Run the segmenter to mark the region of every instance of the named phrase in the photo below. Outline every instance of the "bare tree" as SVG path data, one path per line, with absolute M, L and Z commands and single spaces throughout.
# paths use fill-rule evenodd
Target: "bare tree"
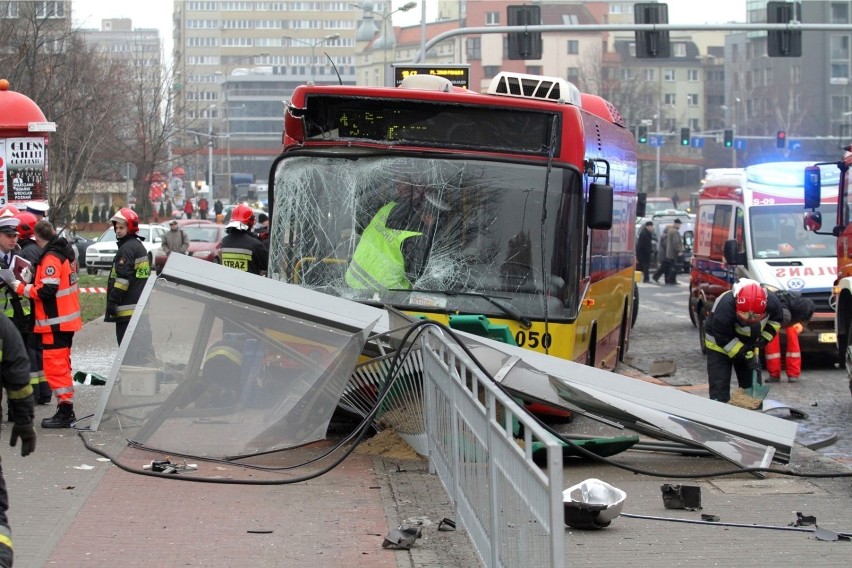
M 86 178 L 105 140 L 121 115 L 125 95 L 122 86 L 125 75 L 124 66 L 92 52 L 77 34 L 46 13 L 39 13 L 36 2 L 19 3 L 18 18 L 0 20 L 0 35 L 7 48 L 0 58 L 0 73 L 8 78 L 14 89 L 31 98 L 41 109 L 47 119 L 57 124 L 57 130 L 50 138 L 50 164 L 49 197 L 51 204 L 51 218 L 59 225 L 70 222 L 73 217 L 76 192 L 82 180 Z
M 182 115 L 183 98 L 179 96 L 179 86 L 174 82 L 175 74 L 170 68 L 153 68 L 138 59 L 129 61 L 128 69 L 126 123 L 116 138 L 118 152 L 124 162 L 136 164 L 137 171 L 134 187 L 137 213 L 143 218 L 150 218 L 155 211 L 149 197 L 149 190 L 154 174 L 160 172 L 166 175 L 172 168 L 171 147 L 178 133 L 177 117 Z

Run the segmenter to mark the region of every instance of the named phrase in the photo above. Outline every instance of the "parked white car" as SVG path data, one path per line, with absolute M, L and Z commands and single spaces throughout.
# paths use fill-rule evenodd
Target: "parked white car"
M 96 242 L 88 247 L 86 251 L 86 269 L 88 274 L 95 274 L 100 270 L 110 270 L 118 247 L 114 228 L 109 228 L 99 237 Z M 140 224 L 139 235 L 144 237 L 143 244 L 148 253 L 149 261 L 153 271 L 155 250 L 159 249 L 166 229 L 160 225 Z

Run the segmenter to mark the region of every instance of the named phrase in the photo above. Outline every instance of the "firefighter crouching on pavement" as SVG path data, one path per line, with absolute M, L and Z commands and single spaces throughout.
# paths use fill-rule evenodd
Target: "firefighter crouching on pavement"
M 265 275 L 268 267 L 268 251 L 265 245 L 257 238 L 249 233 L 255 222 L 254 212 L 250 207 L 244 204 L 240 204 L 235 207 L 231 214 L 230 221 L 226 227 L 226 235 L 222 238 L 221 255 L 221 265 L 254 274 Z
M 23 341 L 15 327 L 5 315 L 0 314 L 0 383 L 5 388 L 14 419 L 10 439 L 10 446 L 15 446 L 19 438 L 22 442 L 21 455 L 26 456 L 33 452 L 36 446 L 36 436 L 33 426 L 34 410 L 33 391 L 29 378 L 29 359 Z M 0 568 L 10 568 L 13 564 L 13 545 L 7 515 L 9 501 L 5 481 L 0 467 Z
M 758 357 L 754 350 L 763 347 L 773 339 L 780 328 L 783 315 L 780 302 L 774 294 L 769 293 L 753 280 L 741 279 L 732 289 L 718 297 L 711 313 L 705 323 L 709 393 L 711 399 L 727 403 L 730 399 L 731 369 L 735 370 L 739 387 L 744 389 L 751 388 L 753 371 L 760 369 Z
M 34 228 L 36 242 L 43 252 L 35 271 L 35 276 L 31 284 L 17 280 L 7 281 L 20 295 L 30 299 L 35 316 L 33 332 L 38 336 L 42 350 L 44 370 L 49 385 L 58 402 L 57 412 L 53 416 L 42 421 L 42 428 L 69 428 L 76 419 L 73 406 L 74 391 L 71 369 L 71 350 L 74 333 L 82 328 L 74 249 L 64 238 L 58 236 L 50 221 L 39 221 Z M 4 272 L 3 279 L 7 278 L 8 274 Z
M 107 301 L 104 321 L 116 323 L 116 337 L 118 345 L 120 346 L 150 274 L 150 263 L 147 255 L 147 251 L 141 241 L 142 237 L 138 235 L 139 229 L 139 217 L 131 208 L 121 208 L 111 219 L 117 238 L 118 250 L 114 258 L 107 285 Z

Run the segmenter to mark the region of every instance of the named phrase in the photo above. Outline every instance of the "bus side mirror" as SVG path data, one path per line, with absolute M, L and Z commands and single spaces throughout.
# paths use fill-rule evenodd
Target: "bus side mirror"
M 636 218 L 642 218 L 646 216 L 647 193 L 643 192 L 638 192 L 637 196 Z
M 822 227 L 822 219 L 820 211 L 807 211 L 804 213 L 803 226 L 806 231 L 819 231 Z
M 725 260 L 728 265 L 745 265 L 746 263 L 745 253 L 738 253 L 738 242 L 734 239 L 730 239 L 725 242 L 724 247 L 724 256 Z
M 588 228 L 592 229 L 607 230 L 611 229 L 613 221 L 613 188 L 609 185 L 593 183 L 589 187 L 589 195 L 586 214 L 586 221 Z
M 820 201 L 821 183 L 820 170 L 819 166 L 809 166 L 805 168 L 804 191 L 804 209 L 809 209 L 814 210 L 820 207 Z

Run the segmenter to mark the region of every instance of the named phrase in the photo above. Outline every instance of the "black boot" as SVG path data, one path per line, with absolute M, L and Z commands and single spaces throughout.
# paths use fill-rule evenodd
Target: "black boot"
M 62 403 L 58 405 L 56 413 L 50 418 L 43 419 L 42 424 L 42 428 L 54 429 L 63 428 L 71 428 L 72 423 L 76 421 L 76 417 L 74 412 L 72 403 Z

